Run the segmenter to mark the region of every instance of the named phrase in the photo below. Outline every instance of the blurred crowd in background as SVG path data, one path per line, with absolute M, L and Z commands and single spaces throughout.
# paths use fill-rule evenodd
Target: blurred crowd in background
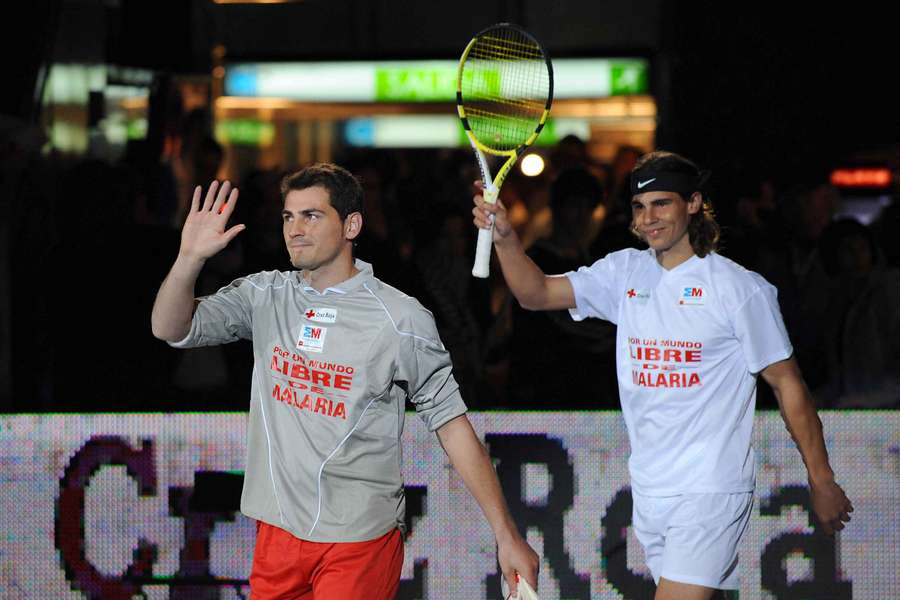
M 181 134 L 160 160 L 135 140 L 119 162 L 41 153 L 28 130 L 4 131 L 0 160 L 9 239 L 13 412 L 246 410 L 252 360 L 249 343 L 181 351 L 152 337 L 148 319 L 156 290 L 177 254 L 181 226 L 195 185 L 206 186 L 220 174 L 225 151 L 212 134 L 209 114 L 187 114 Z M 480 175 L 468 149 L 366 150 L 350 151 L 334 159 L 359 177 L 365 189 L 365 227 L 356 256 L 373 264 L 377 277 L 414 296 L 433 312 L 467 402 L 472 409 L 618 409 L 615 367 L 615 325 L 595 320 L 576 323 L 565 313 L 523 311 L 509 294 L 495 263 L 490 280 L 471 277 L 475 232 L 471 217 L 473 183 Z M 841 211 L 843 198 L 829 180 L 829 165 L 800 173 L 744 173 L 739 181 L 711 177 L 710 194 L 724 233 L 720 253 L 759 273 L 778 288 L 781 307 L 801 368 L 820 408 L 900 408 L 900 204 L 894 187 L 891 200 L 868 224 Z M 547 273 L 565 273 L 625 247 L 644 247 L 630 232 L 628 176 L 638 156 L 653 149 L 622 146 L 608 165 L 592 160 L 582 140 L 568 135 L 547 153 L 547 168 L 536 178 L 513 173 L 500 194 L 531 257 Z M 241 275 L 262 270 L 291 270 L 281 232 L 280 178 L 303 165 L 285 165 L 282 169 L 250 170 L 233 179 L 241 193 L 234 221 L 248 226 L 229 248 L 206 263 L 196 294 L 209 294 Z M 761 380 L 759 407 L 775 408 L 775 399 Z

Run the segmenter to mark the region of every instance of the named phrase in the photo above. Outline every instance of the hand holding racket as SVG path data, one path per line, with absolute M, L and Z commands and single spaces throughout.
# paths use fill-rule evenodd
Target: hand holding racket
M 527 582 L 524 578 L 517 576 L 517 589 L 515 595 L 511 592 L 505 578 L 501 578 L 501 593 L 503 597 L 503 600 L 540 600 L 536 592 Z
M 485 198 L 486 194 L 483 182 L 477 180 L 474 185 L 475 193 L 473 200 L 475 205 L 473 209 L 474 223 L 480 229 L 486 229 L 490 231 L 493 227 L 493 238 L 496 242 L 509 236 L 514 230 L 507 210 L 502 201 L 497 197 L 493 203 L 488 203 Z
M 529 34 L 520 28 L 506 23 L 501 23 L 481 31 L 469 42 L 461 57 L 457 75 L 457 108 L 462 124 L 475 152 L 484 182 L 484 200 L 489 203 L 495 203 L 501 186 L 512 167 L 527 147 L 534 143 L 548 117 L 552 101 L 553 77 L 551 62 L 543 47 Z M 473 276 L 485 278 L 489 273 L 492 233 L 491 228 L 479 230 Z M 492 179 L 485 154 L 506 157 L 506 161 Z

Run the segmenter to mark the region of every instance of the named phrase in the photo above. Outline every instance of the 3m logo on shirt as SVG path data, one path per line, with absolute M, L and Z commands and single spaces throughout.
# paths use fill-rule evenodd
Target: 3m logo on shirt
M 302 326 L 300 337 L 297 343 L 297 348 L 311 352 L 323 352 L 327 329 L 323 327 L 319 327 L 308 325 Z
M 335 323 L 337 311 L 332 308 L 317 308 L 311 307 L 306 310 L 304 314 L 307 320 L 325 323 Z
M 701 287 L 688 286 L 683 288 L 679 301 L 679 305 L 701 305 L 705 304 L 706 298 L 705 290 Z

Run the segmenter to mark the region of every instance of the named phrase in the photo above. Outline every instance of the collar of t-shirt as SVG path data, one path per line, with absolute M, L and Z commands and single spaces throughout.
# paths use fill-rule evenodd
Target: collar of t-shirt
M 320 295 L 327 295 L 328 293 L 345 294 L 361 286 L 374 276 L 372 265 L 359 259 L 355 259 L 354 266 L 359 272 L 355 275 L 334 286 L 330 286 L 326 288 L 321 292 L 312 287 L 308 279 L 304 278 L 301 271 L 296 272 L 296 276 L 300 283 L 303 291 Z
M 648 249 L 649 253 L 653 260 L 657 265 L 660 272 L 664 275 L 690 270 L 691 265 L 703 260 L 698 255 L 693 254 L 688 258 L 675 266 L 667 269 L 660 264 L 653 249 Z

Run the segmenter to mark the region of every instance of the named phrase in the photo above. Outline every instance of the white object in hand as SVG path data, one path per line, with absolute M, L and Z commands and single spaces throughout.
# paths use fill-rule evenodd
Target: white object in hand
M 517 575 L 518 586 L 517 595 L 510 595 L 510 590 L 505 578 L 501 576 L 501 588 L 504 600 L 540 600 L 535 590 L 529 585 L 525 579 Z

